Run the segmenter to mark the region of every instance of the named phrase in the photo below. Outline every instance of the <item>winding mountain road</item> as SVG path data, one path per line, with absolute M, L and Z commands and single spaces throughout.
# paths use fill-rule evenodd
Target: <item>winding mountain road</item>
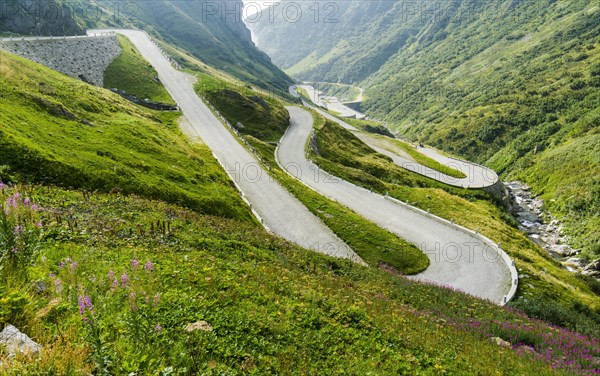
M 107 32 L 116 32 L 127 36 L 145 58 L 157 71 L 161 81 L 179 106 L 188 123 L 188 133 L 195 132 L 210 149 L 242 191 L 254 211 L 262 218 L 264 225 L 274 233 L 306 248 L 337 257 L 347 258 L 362 264 L 361 259 L 325 225 L 266 172 L 251 153 L 242 146 L 199 98 L 184 73 L 175 70 L 156 44 L 143 31 L 127 30 L 114 30 L 89 30 L 88 34 Z
M 282 167 L 292 175 L 321 194 L 339 202 L 380 226 L 415 244 L 428 255 L 431 261 L 429 268 L 423 272 L 410 278 L 452 287 L 482 298 L 501 304 L 511 289 L 511 273 L 505 259 L 500 257 L 494 245 L 483 241 L 480 237 L 466 232 L 406 205 L 399 204 L 388 198 L 332 176 L 321 170 L 305 156 L 305 146 L 312 130 L 313 122 L 312 115 L 306 110 L 296 107 L 288 107 L 292 122 L 281 142 L 277 151 L 278 160 Z
M 485 188 L 495 185 L 499 180 L 498 176 L 493 170 L 475 163 L 446 156 L 434 149 L 426 147 L 418 147 L 418 151 L 422 154 L 442 164 L 464 173 L 466 178 L 458 178 L 447 175 L 429 167 L 423 165 L 415 161 L 410 157 L 394 151 L 389 148 L 385 148 L 378 146 L 368 134 L 360 131 L 346 122 L 304 101 L 303 102 L 304 106 L 313 109 L 326 118 L 338 124 L 344 128 L 352 132 L 370 147 L 374 150 L 391 158 L 393 162 L 401 167 L 421 175 L 449 185 L 464 188 L 478 189 Z

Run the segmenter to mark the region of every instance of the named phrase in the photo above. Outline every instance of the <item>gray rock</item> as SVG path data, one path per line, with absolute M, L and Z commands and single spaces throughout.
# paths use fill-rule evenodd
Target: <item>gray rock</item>
M 532 223 L 533 223 L 537 222 L 539 225 L 540 219 L 537 215 L 536 215 L 530 212 L 524 211 L 522 211 L 517 214 L 520 220 L 525 221 Z
M 560 245 L 552 245 L 548 247 L 549 251 L 553 253 L 562 257 L 568 257 L 573 255 L 573 250 L 567 245 L 562 244 Z
M 511 346 L 512 345 L 508 342 L 499 337 L 493 337 L 492 336 L 491 341 L 497 344 L 498 346 L 510 348 Z
M 25 334 L 20 332 L 17 328 L 9 324 L 0 334 L 0 346 L 4 346 L 9 357 L 13 357 L 19 354 L 22 355 L 36 355 L 40 353 L 42 346 L 38 344 Z
M 584 270 L 587 271 L 600 271 L 600 259 L 593 261 L 587 265 L 585 266 Z
M 600 279 L 600 271 L 594 270 L 585 270 L 581 273 L 583 274 L 597 279 Z
M 582 268 L 585 266 L 585 261 L 579 258 L 568 258 L 565 263 L 577 266 L 577 267 Z

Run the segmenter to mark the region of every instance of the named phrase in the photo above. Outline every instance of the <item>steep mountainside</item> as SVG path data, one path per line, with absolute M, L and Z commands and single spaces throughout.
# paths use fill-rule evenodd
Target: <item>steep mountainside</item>
M 344 1 L 319 4 L 310 2 L 285 2 L 272 11 L 273 21 L 266 10 L 257 22 L 248 22 L 258 46 L 272 57 L 274 62 L 295 77 L 306 81 L 339 82 L 351 83 L 361 81 L 373 73 L 401 48 L 419 28 L 421 23 L 419 17 L 406 17 L 401 13 L 404 8 L 403 2 L 383 1 Z M 295 14 L 289 18 L 287 14 Z
M 269 26 L 265 21 L 252 25 L 259 47 L 264 48 L 290 73 L 302 80 L 341 82 L 364 87 L 366 99 L 362 107 L 368 114 L 386 121 L 400 133 L 493 167 L 506 178 L 520 178 L 531 184 L 536 193 L 542 194 L 550 211 L 564 218 L 569 225 L 574 245 L 585 250 L 588 258 L 600 255 L 600 239 L 598 233 L 600 200 L 599 187 L 598 132 L 600 121 L 600 10 L 597 0 L 555 1 L 546 0 L 530 1 L 497 0 L 488 2 L 459 1 L 443 7 L 437 2 L 352 2 L 339 7 L 339 22 L 330 29 L 278 21 Z M 279 47 L 287 44 L 299 44 L 298 50 L 310 52 L 294 57 Z M 306 36 L 306 40 L 299 41 L 299 34 Z
M 206 1 L 177 1 L 155 0 L 136 2 L 93 2 L 86 0 L 80 2 L 9 0 L 2 2 L 0 13 L 0 33 L 7 32 L 36 35 L 65 35 L 82 34 L 84 29 L 110 27 L 140 28 L 169 43 L 189 52 L 206 63 L 229 73 L 245 81 L 260 87 L 286 93 L 291 79 L 272 63 L 268 55 L 258 50 L 252 41 L 250 32 L 241 20 L 242 8 L 242 1 L 230 1 L 221 3 Z
M 241 20 L 242 2 L 238 1 L 219 2 L 201 1 L 174 1 L 161 0 L 138 2 L 139 11 L 132 12 L 134 25 L 144 24 L 143 29 L 148 30 L 148 26 L 163 37 L 165 41 L 185 49 L 206 63 L 231 74 L 243 80 L 264 88 L 272 87 L 287 92 L 287 87 L 291 80 L 273 64 L 268 56 L 257 49 L 251 39 L 250 32 Z

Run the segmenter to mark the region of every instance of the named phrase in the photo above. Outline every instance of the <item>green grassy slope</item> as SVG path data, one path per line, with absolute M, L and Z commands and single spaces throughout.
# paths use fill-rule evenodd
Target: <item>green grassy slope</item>
M 159 80 L 157 72 L 141 55 L 129 39 L 122 35 L 118 35 L 118 39 L 123 53 L 113 61 L 107 68 L 104 74 L 104 87 L 110 89 L 114 88 L 122 90 L 128 94 L 133 95 L 140 99 L 149 99 L 150 101 L 168 104 L 174 104 L 174 101 Z
M 360 97 L 361 92 L 360 88 L 351 85 L 335 83 L 319 82 L 309 82 L 315 89 L 323 92 L 329 96 L 335 96 L 339 100 L 343 102 L 350 102 L 355 100 Z
M 384 126 L 380 123 L 370 120 L 348 119 L 341 119 L 365 132 L 373 134 L 371 137 L 376 138 L 383 149 L 397 153 L 402 152 L 406 153 L 415 161 L 422 165 L 456 178 L 465 178 L 466 176 L 463 172 L 440 163 L 433 159 L 421 153 L 411 144 L 395 138 L 393 134 Z M 324 131 L 335 131 L 336 127 L 328 127 Z
M 290 124 L 289 115 L 281 102 L 270 95 L 266 95 L 241 84 L 220 79 L 207 74 L 200 74 L 195 90 L 218 109 L 238 131 L 269 142 L 277 142 Z
M 0 355 L 8 375 L 49 373 L 70 374 L 249 374 L 330 374 L 347 373 L 366 374 L 375 370 L 379 374 L 565 374 L 565 369 L 593 368 L 586 356 L 598 356 L 597 342 L 531 319 L 513 311 L 445 289 L 416 283 L 380 271 L 306 251 L 267 234 L 255 225 L 200 215 L 174 206 L 130 196 L 92 194 L 42 187 L 24 186 L 0 191 L 0 202 L 21 193 L 16 205 L 21 211 L 30 210 L 25 198 L 42 208 L 33 215 L 45 217 L 35 260 L 26 268 L 29 278 L 0 283 L 0 326 L 9 320 L 45 347 L 40 358 L 8 360 Z M 497 345 L 489 337 L 502 337 L 515 345 L 515 350 Z M 33 281 L 43 282 L 46 290 L 35 292 Z M 524 348 L 521 343 L 533 347 L 535 354 Z
M 189 144 L 177 128 L 176 120 L 179 114 L 155 112 L 141 108 L 106 90 L 87 85 L 24 59 L 0 51 L 0 125 L 0 162 L 2 179 L 50 183 L 92 190 L 117 190 L 127 193 L 137 193 L 190 207 L 203 213 L 249 219 L 250 215 L 227 177 L 211 154 L 207 147 Z
M 580 278 L 564 269 L 543 250 L 535 245 L 521 232 L 514 227 L 514 220 L 484 192 L 472 191 L 447 187 L 403 170 L 384 157 L 375 153 L 352 134 L 333 123 L 327 122 L 316 133 L 317 154 L 313 153 L 313 158 L 320 167 L 334 175 L 383 194 L 387 192 L 392 196 L 412 204 L 471 229 L 475 229 L 494 241 L 501 243 L 503 248 L 514 260 L 521 276 L 516 297 L 512 304 L 541 317 L 553 320 L 556 324 L 565 325 L 579 330 L 595 332 L 600 323 L 600 290 L 594 281 Z

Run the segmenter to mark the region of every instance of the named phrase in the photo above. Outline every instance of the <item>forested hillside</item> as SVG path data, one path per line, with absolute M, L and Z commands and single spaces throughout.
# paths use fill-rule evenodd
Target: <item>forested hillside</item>
M 520 178 L 531 184 L 536 193 L 543 195 L 551 212 L 560 216 L 568 223 L 574 246 L 584 249 L 588 257 L 597 257 L 600 252 L 600 237 L 593 229 L 599 226 L 600 191 L 599 129 L 600 119 L 600 9 L 597 0 L 555 1 L 546 0 L 530 1 L 497 0 L 486 2 L 457 1 L 442 7 L 439 2 L 340 2 L 337 25 L 307 28 L 307 24 L 276 21 L 270 26 L 265 22 L 252 25 L 259 47 L 263 48 L 294 77 L 303 80 L 341 82 L 365 88 L 365 101 L 362 107 L 369 115 L 384 120 L 400 133 L 493 167 L 505 178 Z M 309 52 L 293 56 L 282 48 L 287 43 L 300 44 L 297 50 Z M 302 43 L 299 33 L 307 37 Z

